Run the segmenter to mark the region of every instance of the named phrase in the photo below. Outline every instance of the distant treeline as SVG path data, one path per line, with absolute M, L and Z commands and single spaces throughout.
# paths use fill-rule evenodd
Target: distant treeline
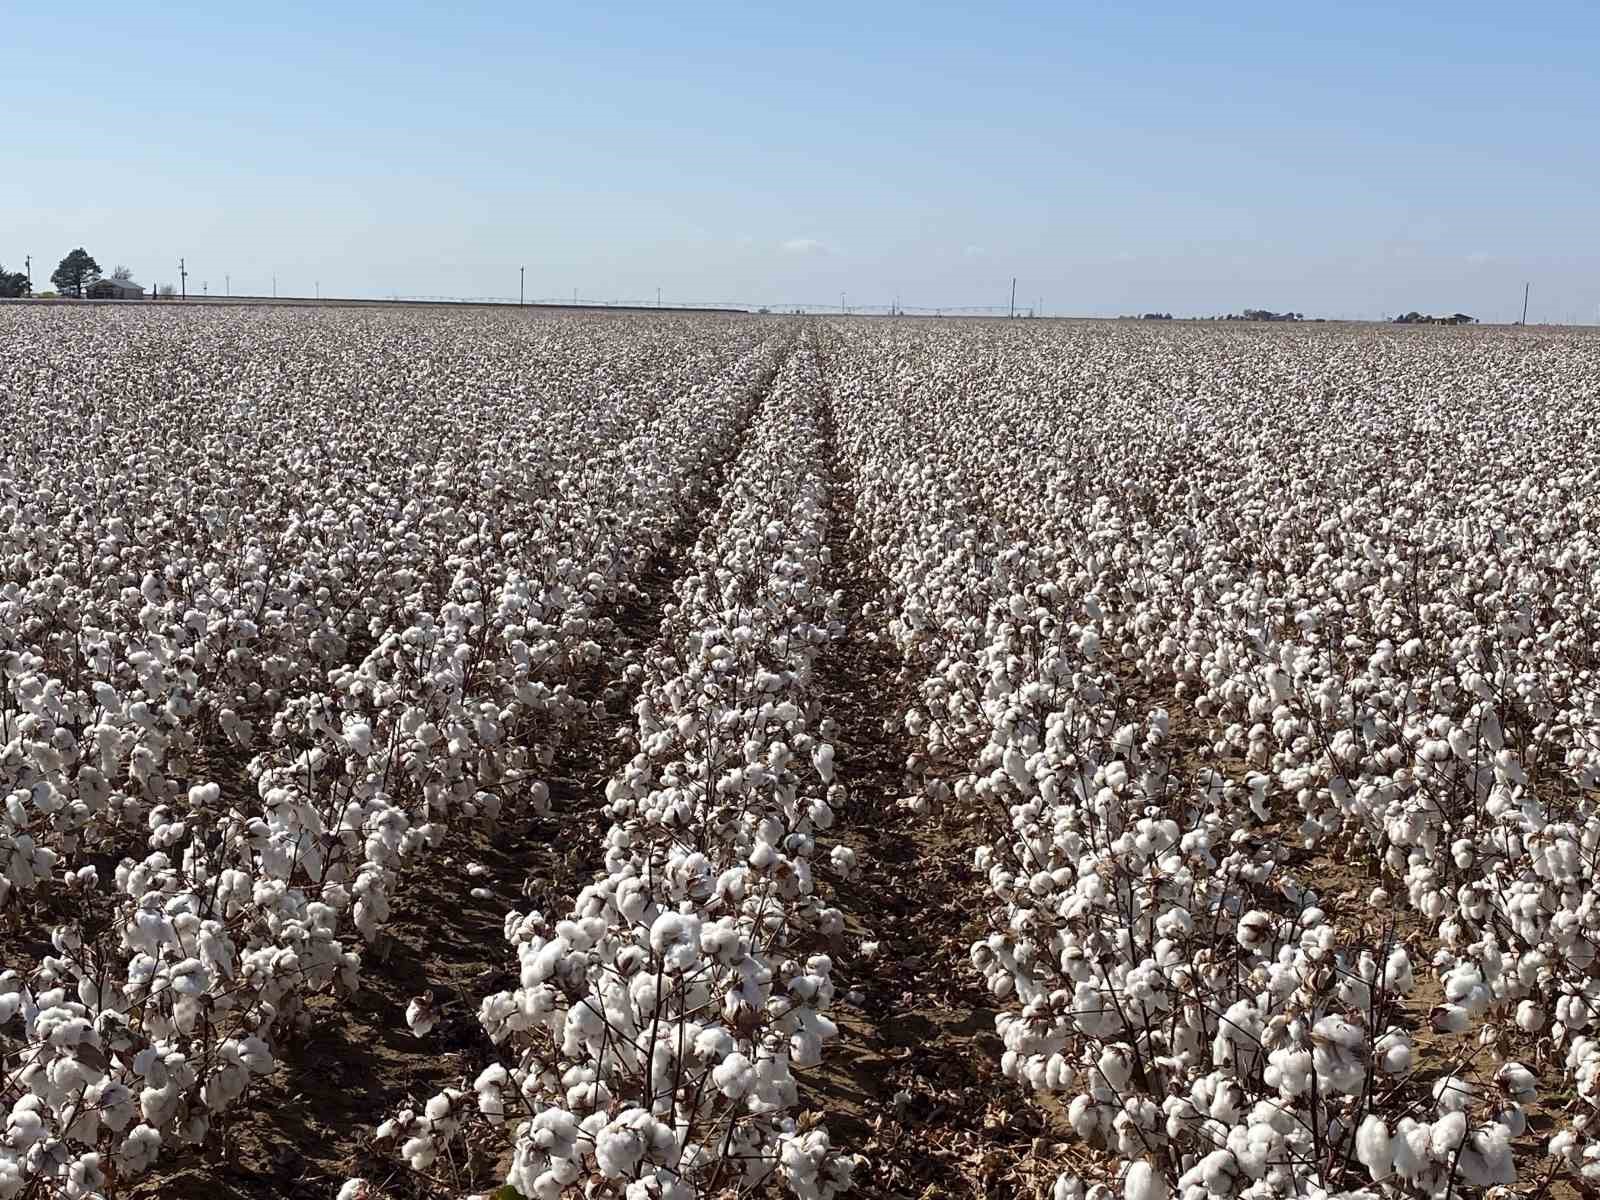
M 1244 310 L 1241 314 L 1229 314 L 1191 318 L 1195 320 L 1218 321 L 1302 321 L 1307 319 L 1299 312 L 1275 312 L 1270 310 L 1249 308 Z M 1129 320 L 1174 320 L 1173 315 L 1169 312 L 1148 312 L 1141 315 L 1124 317 Z
M 1476 318 L 1464 313 L 1457 313 L 1447 316 L 1437 316 L 1425 314 L 1416 311 L 1412 311 L 1393 318 L 1393 323 L 1407 324 L 1458 325 L 1476 323 Z

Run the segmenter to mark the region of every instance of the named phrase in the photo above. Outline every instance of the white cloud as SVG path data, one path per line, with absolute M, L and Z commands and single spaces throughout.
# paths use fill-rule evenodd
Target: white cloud
M 779 248 L 782 253 L 793 255 L 823 255 L 829 252 L 829 246 L 821 240 L 807 237 L 788 239 L 780 244 Z

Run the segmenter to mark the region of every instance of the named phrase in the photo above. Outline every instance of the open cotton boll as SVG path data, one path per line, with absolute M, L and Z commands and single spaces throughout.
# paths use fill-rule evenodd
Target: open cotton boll
M 812 762 L 819 777 L 825 784 L 833 782 L 835 753 L 833 745 L 826 743 L 821 743 L 816 746 L 812 753 Z
M 712 1080 L 721 1093 L 731 1100 L 741 1099 L 754 1088 L 756 1081 L 755 1068 L 744 1054 L 735 1052 L 728 1055 L 712 1070 Z
M 650 944 L 653 951 L 661 957 L 664 966 L 668 971 L 683 972 L 691 969 L 699 962 L 701 921 L 693 915 L 668 912 L 657 917 L 650 930 Z
M 406 1020 L 411 1032 L 417 1037 L 424 1037 L 436 1027 L 440 1018 L 440 1014 L 430 993 L 411 998 L 406 1010 Z
M 1512 1100 L 1519 1103 L 1531 1103 L 1537 1098 L 1537 1077 L 1530 1069 L 1518 1062 L 1507 1062 L 1496 1072 L 1495 1081 L 1499 1088 Z
M 1380 1183 L 1394 1173 L 1394 1156 L 1389 1130 L 1385 1122 L 1375 1114 L 1369 1114 L 1358 1128 L 1356 1139 L 1356 1152 L 1358 1160 L 1366 1167 L 1372 1180 Z
M 409 1139 L 401 1146 L 401 1153 L 412 1171 L 424 1171 L 433 1163 L 437 1155 L 437 1145 L 432 1135 L 422 1134 Z
M 1166 1181 L 1147 1161 L 1140 1159 L 1130 1164 L 1126 1171 L 1123 1182 L 1123 1192 L 1124 1200 L 1166 1200 L 1168 1189 Z

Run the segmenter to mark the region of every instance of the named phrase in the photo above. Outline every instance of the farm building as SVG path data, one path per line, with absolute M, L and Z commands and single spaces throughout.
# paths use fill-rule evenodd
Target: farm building
M 129 280 L 122 280 L 111 278 L 102 278 L 86 288 L 86 295 L 92 299 L 140 300 L 146 295 L 144 287 Z

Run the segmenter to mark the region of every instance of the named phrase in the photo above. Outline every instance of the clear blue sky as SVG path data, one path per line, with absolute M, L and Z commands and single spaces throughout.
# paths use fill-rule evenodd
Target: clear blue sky
M 1595 321 L 1600 310 L 1600 8 L 1591 3 L 1076 3 L 460 4 L 326 0 L 322 3 L 10 3 L 0 6 L 7 183 L 0 191 L 0 262 L 18 268 L 30 252 L 39 288 L 66 250 L 83 244 L 107 271 L 124 262 L 142 283 L 175 281 L 178 256 L 188 258 L 191 289 L 248 291 L 311 294 L 516 296 L 518 265 L 527 264 L 529 298 L 559 296 L 776 302 L 1004 303 L 1014 274 L 1020 303 L 1089 316 L 1158 309 L 1189 315 L 1260 306 L 1365 318 L 1414 307 L 1514 318 L 1525 278 L 1533 281 L 1532 319 Z

